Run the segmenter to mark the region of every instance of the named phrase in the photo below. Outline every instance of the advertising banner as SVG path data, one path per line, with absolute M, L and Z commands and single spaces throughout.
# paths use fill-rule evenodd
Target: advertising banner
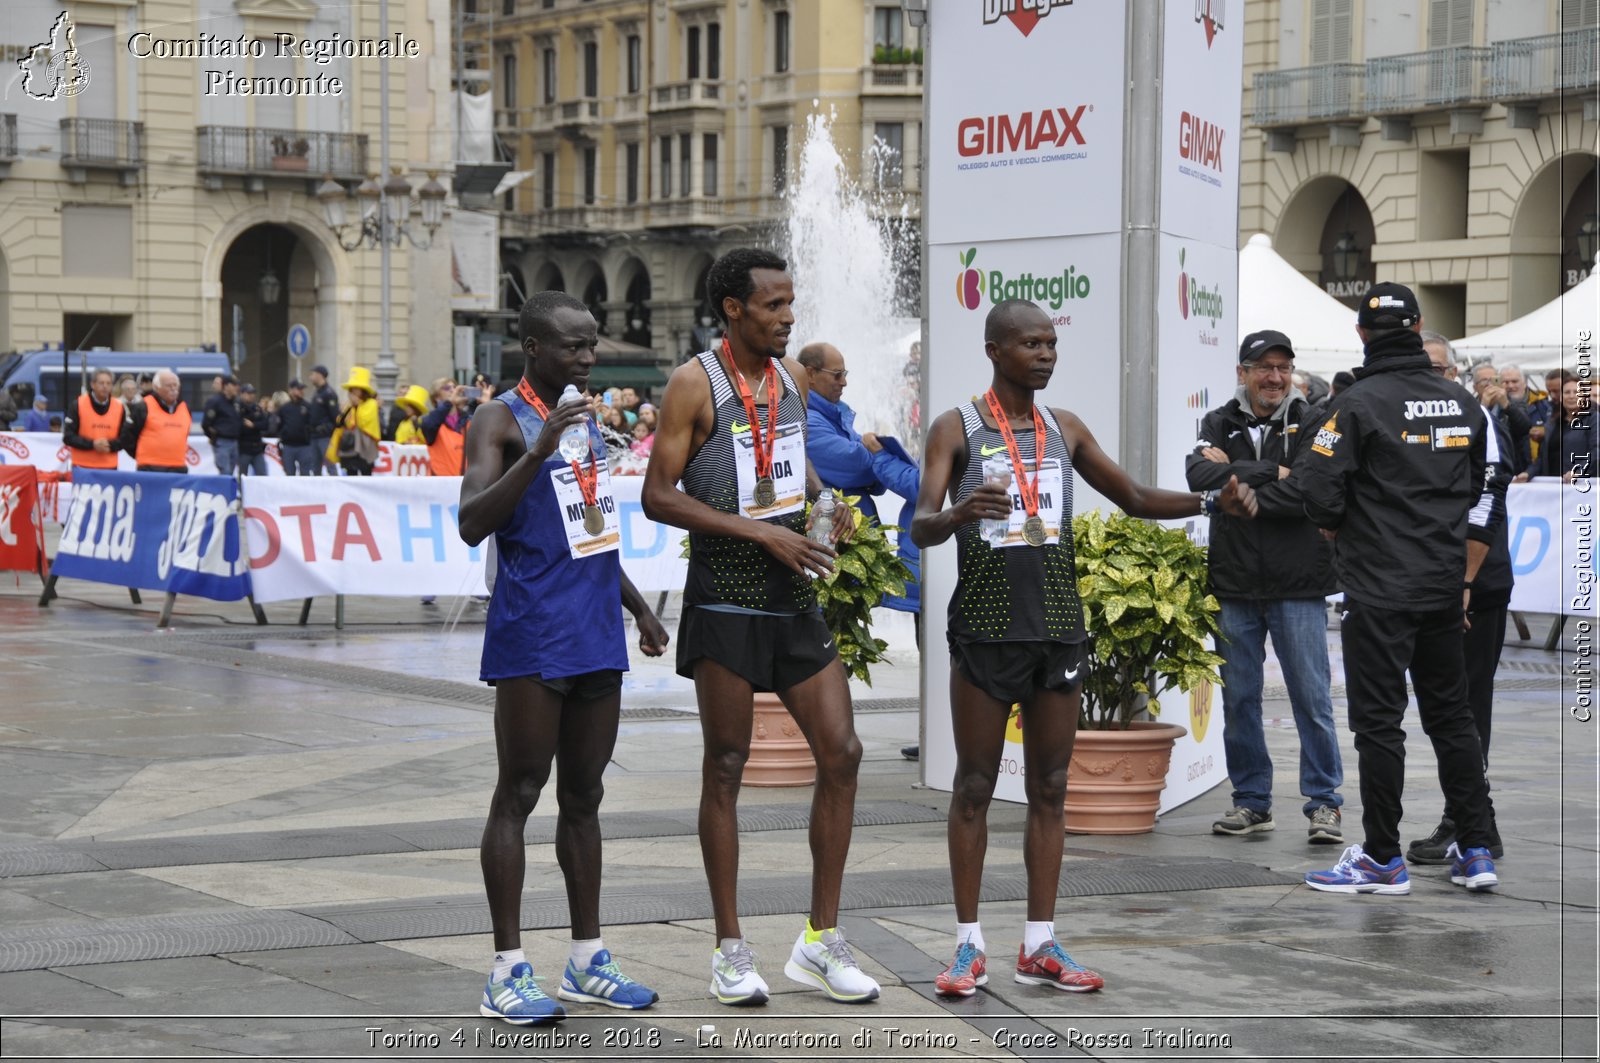
M 0 467 L 0 571 L 40 571 L 45 549 L 36 470 L 30 466 Z
M 238 484 L 232 477 L 80 470 L 75 473 L 72 503 L 65 519 L 53 570 L 57 576 L 226 601 L 240 600 L 250 593 L 250 576 L 241 548 L 238 515 Z
M 1160 227 L 1163 232 L 1230 248 L 1238 246 L 1239 155 L 1242 114 L 1243 4 L 1237 0 L 1168 0 L 1165 6 L 1163 57 L 1160 192 Z
M 71 471 L 71 452 L 57 433 L 0 433 L 0 465 L 28 464 L 44 471 Z M 379 459 L 374 464 L 373 475 L 427 476 L 430 472 L 427 447 L 418 445 L 402 445 L 388 441 L 381 441 Z M 211 442 L 204 435 L 194 434 L 189 437 L 186 455 L 186 464 L 191 474 L 210 475 L 217 473 Z M 268 476 L 284 476 L 277 439 L 269 438 L 266 442 L 266 465 Z M 133 472 L 137 469 L 131 454 L 118 452 L 118 471 Z
M 1510 485 L 1506 498 L 1508 545 L 1515 583 L 1510 606 L 1511 610 L 1595 617 L 1597 567 L 1595 549 L 1597 499 L 1594 481 L 1563 485 L 1552 479 Z
M 937 31 L 930 35 L 929 69 L 940 72 L 939 91 L 928 93 L 926 148 L 928 187 L 924 217 L 930 244 L 1119 231 L 1123 173 L 1124 12 L 1121 5 L 1053 0 L 973 0 L 936 6 Z
M 1155 399 L 1156 435 L 1156 487 L 1186 491 L 1185 462 L 1198 437 L 1199 425 L 1208 411 L 1225 403 L 1235 394 L 1238 361 L 1236 345 L 1237 257 L 1235 250 L 1161 233 L 1160 240 L 1160 277 L 1157 303 L 1159 367 Z

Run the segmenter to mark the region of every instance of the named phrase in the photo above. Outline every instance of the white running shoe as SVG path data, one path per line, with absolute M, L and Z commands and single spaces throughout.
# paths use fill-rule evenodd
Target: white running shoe
M 769 987 L 755 969 L 755 956 L 753 950 L 742 941 L 731 953 L 725 953 L 720 947 L 714 950 L 712 958 L 712 979 L 708 990 L 720 1003 L 731 1006 L 757 1006 L 766 1004 L 769 996 Z
M 836 1001 L 848 1003 L 864 1003 L 877 999 L 881 990 L 877 982 L 862 971 L 839 928 L 823 930 L 817 942 L 808 944 L 804 930 L 798 939 L 785 966 L 785 974 L 792 980 L 812 988 L 819 989 Z

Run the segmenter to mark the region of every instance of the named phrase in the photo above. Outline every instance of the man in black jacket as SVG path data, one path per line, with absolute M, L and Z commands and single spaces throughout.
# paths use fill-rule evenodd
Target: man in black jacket
M 237 401 L 238 383 L 232 376 L 222 376 L 221 390 L 213 394 L 206 402 L 202 416 L 202 430 L 212 445 L 216 467 L 219 474 L 232 476 L 239 463 L 240 454 L 239 441 L 243 428 L 243 418 Z
M 267 475 L 265 434 L 268 416 L 257 400 L 257 390 L 253 384 L 245 383 L 240 387 L 238 403 L 241 417 L 241 429 L 239 441 L 239 465 L 241 473 L 260 476 Z
M 328 475 L 336 474 L 334 465 L 326 462 L 325 456 L 338 422 L 340 411 L 339 397 L 329 384 L 329 371 L 325 365 L 316 365 L 309 374 L 313 392 L 309 398 L 311 442 L 316 449 L 320 460 L 324 461 Z
M 279 423 L 279 448 L 280 458 L 286 475 L 321 475 L 323 462 L 312 441 L 311 428 L 312 409 L 305 397 L 304 383 L 296 377 L 288 382 L 287 389 L 289 399 L 277 412 Z
M 1459 387 L 1435 374 L 1421 343 L 1421 312 L 1410 288 L 1381 282 L 1362 298 L 1357 320 L 1366 355 L 1355 384 L 1337 397 L 1296 469 L 1307 515 L 1334 540 L 1336 567 L 1346 595 L 1342 629 L 1349 719 L 1359 760 L 1365 843 L 1350 846 L 1332 869 L 1306 874 L 1307 885 L 1326 892 L 1408 894 L 1411 886 L 1399 842 L 1405 750 L 1406 672 L 1410 672 L 1423 728 L 1433 744 L 1447 806 L 1457 811 L 1457 844 L 1451 847 L 1451 881 L 1470 890 L 1491 889 L 1498 883 L 1490 850 L 1490 819 L 1481 748 L 1468 706 L 1462 633 L 1474 569 L 1468 572 L 1468 523 L 1487 524 L 1487 514 L 1474 508 L 1484 490 L 1489 432 L 1483 414 Z
M 1206 414 L 1186 467 L 1189 488 L 1200 491 L 1220 490 L 1233 476 L 1255 488 L 1260 509 L 1254 521 L 1219 513 L 1210 517 L 1209 560 L 1211 590 L 1221 603 L 1220 613 L 1225 752 L 1234 806 L 1211 826 L 1215 834 L 1240 835 L 1273 830 L 1272 801 L 1273 768 L 1262 725 L 1263 665 L 1268 633 L 1284 675 L 1300 743 L 1300 786 L 1312 844 L 1342 844 L 1340 787 L 1344 777 L 1331 701 L 1325 597 L 1337 589 L 1328 545 L 1304 514 L 1297 482 L 1288 477 L 1301 443 L 1315 431 L 1319 412 L 1291 383 L 1295 355 L 1288 336 L 1268 329 L 1248 335 L 1240 346 L 1237 395 L 1225 405 Z

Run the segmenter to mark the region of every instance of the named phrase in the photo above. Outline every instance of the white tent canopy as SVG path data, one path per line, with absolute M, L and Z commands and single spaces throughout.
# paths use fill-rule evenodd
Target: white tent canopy
M 1238 256 L 1239 341 L 1252 332 L 1270 328 L 1286 333 L 1294 345 L 1296 368 L 1331 380 L 1335 373 L 1362 364 L 1362 346 L 1355 330 L 1356 313 L 1323 291 L 1273 250 L 1269 236 L 1261 232 L 1251 237 Z
M 1489 330 L 1452 342 L 1458 355 L 1476 361 L 1489 358 L 1498 364 L 1520 363 L 1526 369 L 1540 369 L 1561 366 L 1575 368 L 1577 355 L 1573 348 L 1580 330 L 1588 330 L 1592 341 L 1600 332 L 1600 273 L 1592 272 L 1588 277 L 1556 299 L 1521 317 Z

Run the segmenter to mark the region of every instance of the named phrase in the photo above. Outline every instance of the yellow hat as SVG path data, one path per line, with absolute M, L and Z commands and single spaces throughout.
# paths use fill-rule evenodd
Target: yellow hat
M 372 383 L 371 372 L 368 368 L 358 366 L 351 370 L 350 377 L 342 386 L 343 390 L 359 388 L 374 396 L 378 393 Z
M 420 385 L 414 384 L 409 387 L 405 393 L 396 399 L 396 405 L 405 405 L 420 415 L 427 412 L 430 404 L 428 391 Z

